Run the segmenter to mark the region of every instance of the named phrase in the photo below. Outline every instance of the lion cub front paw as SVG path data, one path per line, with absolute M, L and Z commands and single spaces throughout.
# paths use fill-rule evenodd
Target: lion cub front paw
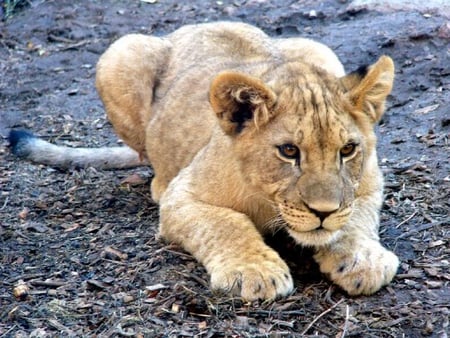
M 375 293 L 383 286 L 391 282 L 397 271 L 399 264 L 399 260 L 395 254 L 381 246 L 380 242 L 368 240 L 355 246 L 352 250 L 344 253 L 336 252 L 332 250 L 319 250 L 315 257 L 320 266 L 320 270 L 324 273 L 328 275 L 331 280 L 342 288 L 350 295 L 357 295 L 361 294 L 368 295 Z
M 214 268 L 211 273 L 211 289 L 230 294 L 235 296 L 239 296 L 248 301 L 259 300 L 257 299 L 268 300 L 274 299 L 279 296 L 285 296 L 293 290 L 293 281 L 288 267 L 280 258 L 278 262 L 271 261 L 251 262 L 229 262 L 222 266 Z

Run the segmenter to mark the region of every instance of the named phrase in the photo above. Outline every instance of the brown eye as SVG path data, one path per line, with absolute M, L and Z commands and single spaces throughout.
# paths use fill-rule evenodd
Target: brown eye
M 278 147 L 280 154 L 284 157 L 288 159 L 298 159 L 299 157 L 299 150 L 295 145 L 289 144 L 284 144 L 280 146 L 278 146 Z
M 352 155 L 355 151 L 357 146 L 357 144 L 353 143 L 348 143 L 340 149 L 340 155 L 343 157 L 348 157 Z

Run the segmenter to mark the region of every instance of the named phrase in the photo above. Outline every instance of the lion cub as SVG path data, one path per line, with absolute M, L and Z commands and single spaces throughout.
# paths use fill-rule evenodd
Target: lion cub
M 240 23 L 219 22 L 184 27 L 162 38 L 135 34 L 125 36 L 111 45 L 98 61 L 96 85 L 114 129 L 131 149 L 60 149 L 28 134 L 11 132 L 13 151 L 30 159 L 58 166 L 124 167 L 138 164 L 140 159 L 151 164 L 155 174 L 151 186 L 153 199 L 160 203 L 160 233 L 165 239 L 179 244 L 203 263 L 211 277 L 211 287 L 249 300 L 268 299 L 288 295 L 294 288 L 288 265 L 263 240 L 263 233 L 283 228 L 301 245 L 314 247 L 316 260 L 322 272 L 351 295 L 372 294 L 392 280 L 399 264 L 398 257 L 380 244 L 378 233 L 383 182 L 377 160 L 374 127 L 383 114 L 385 101 L 393 86 L 394 66 L 390 57 L 383 56 L 375 63 L 347 75 L 335 54 L 324 45 L 302 38 L 272 39 L 255 27 Z

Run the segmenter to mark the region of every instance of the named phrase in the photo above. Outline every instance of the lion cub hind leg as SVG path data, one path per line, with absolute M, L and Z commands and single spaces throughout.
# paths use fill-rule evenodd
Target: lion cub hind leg
M 195 200 L 188 193 L 175 188 L 179 184 L 178 177 L 173 180 L 160 200 L 160 233 L 165 239 L 179 244 L 204 264 L 210 276 L 212 290 L 218 291 L 237 296 L 249 301 L 260 299 L 274 299 L 279 296 L 285 296 L 293 290 L 293 281 L 287 265 L 274 250 L 265 244 L 261 235 L 247 216 L 231 209 L 214 206 Z
M 131 34 L 123 37 L 114 42 L 104 53 L 97 64 L 96 87 L 105 107 L 107 115 L 119 137 L 123 139 L 125 143 L 139 153 L 141 157 L 145 157 L 145 130 L 150 118 L 154 90 L 157 82 L 165 71 L 171 50 L 171 42 L 160 38 L 138 34 Z

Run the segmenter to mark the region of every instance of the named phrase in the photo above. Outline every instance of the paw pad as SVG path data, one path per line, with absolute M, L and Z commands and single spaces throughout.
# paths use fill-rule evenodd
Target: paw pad
M 346 266 L 345 264 L 341 264 L 338 269 L 337 272 L 339 273 L 343 273 L 346 267 Z
M 254 293 L 258 293 L 261 292 L 262 288 L 263 288 L 261 284 L 257 284 L 257 285 L 254 291 L 256 292 Z

